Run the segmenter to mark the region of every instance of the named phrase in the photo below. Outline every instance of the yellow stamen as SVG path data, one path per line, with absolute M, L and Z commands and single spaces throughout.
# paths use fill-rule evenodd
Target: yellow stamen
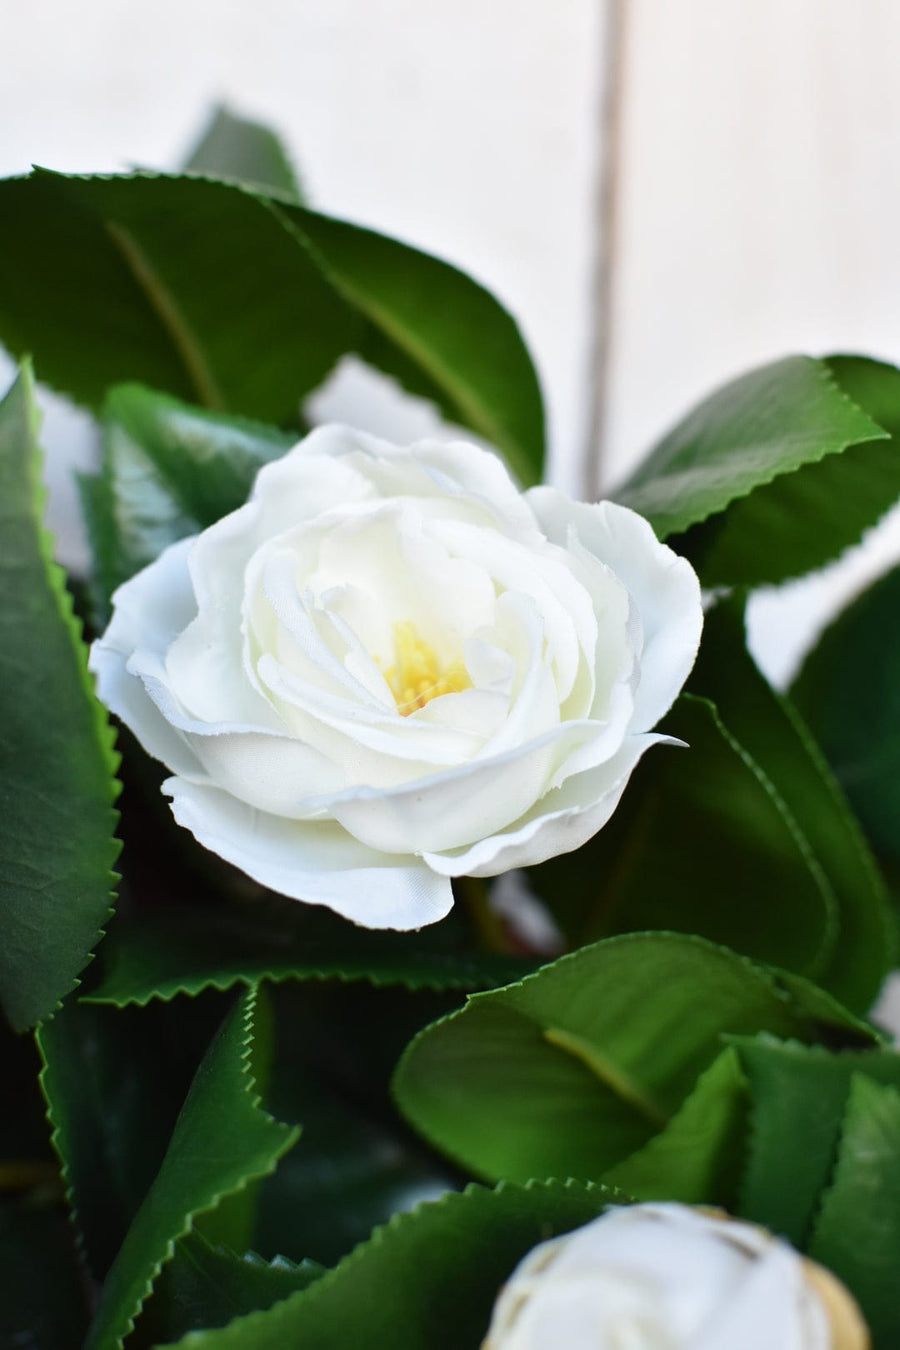
M 397 622 L 394 628 L 395 650 L 395 663 L 385 673 L 385 678 L 390 687 L 400 714 L 406 716 L 422 708 L 433 699 L 452 692 L 459 692 L 472 686 L 463 662 L 454 662 L 444 670 L 440 670 L 437 656 L 432 647 L 418 636 L 415 626 L 411 621 Z

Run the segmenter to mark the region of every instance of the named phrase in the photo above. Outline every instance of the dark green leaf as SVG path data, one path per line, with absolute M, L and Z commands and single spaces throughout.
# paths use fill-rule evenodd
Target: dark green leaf
M 13 352 L 34 349 L 48 382 L 95 407 L 111 383 L 134 379 L 217 410 L 229 410 L 281 424 L 296 422 L 300 399 L 322 380 L 340 355 L 355 350 L 413 385 L 504 452 L 524 482 L 540 478 L 544 443 L 542 403 L 534 369 L 512 317 L 489 293 L 457 269 L 401 243 L 294 205 L 288 197 L 258 195 L 236 184 L 152 175 L 80 178 L 41 173 L 0 183 L 0 338 Z
M 664 729 L 687 742 L 688 750 L 662 748 L 647 756 L 637 770 L 612 821 L 580 851 L 554 859 L 529 873 L 531 884 L 545 898 L 569 934 L 580 943 L 610 933 L 648 929 L 668 929 L 696 933 L 758 959 L 815 977 L 831 960 L 836 933 L 835 897 L 786 803 L 740 737 L 708 701 L 684 695 L 664 722 Z
M 895 568 L 877 581 L 835 619 L 806 660 L 791 693 L 811 727 L 837 777 L 863 823 L 876 851 L 895 864 L 900 863 L 900 646 L 892 639 L 900 606 L 900 568 Z
M 83 1007 L 70 998 L 50 1021 L 41 1025 L 37 1037 L 44 1062 L 42 1083 L 75 1222 L 87 1264 L 96 1278 L 103 1279 L 163 1159 L 171 1131 L 206 1043 L 221 1017 L 221 1002 L 198 1001 L 179 1011 L 159 1005 L 145 1012 L 130 1008 L 123 1011 Z
M 264 201 L 238 186 L 192 178 L 171 178 L 146 174 L 111 177 L 66 177 L 41 171 L 28 178 L 0 182 L 0 339 L 14 352 L 35 351 L 45 380 L 81 402 L 99 408 L 110 385 L 132 379 L 221 411 L 229 410 L 281 424 L 296 422 L 300 399 L 322 380 L 339 356 L 359 343 L 363 325 Z
M 325 1271 L 313 1261 L 303 1261 L 298 1266 L 280 1256 L 270 1263 L 252 1252 L 238 1255 L 226 1247 L 212 1245 L 196 1232 L 176 1242 L 174 1257 L 162 1272 L 143 1316 L 141 1329 L 145 1339 L 170 1342 L 193 1330 L 219 1327 L 236 1317 L 269 1307 L 299 1290 L 305 1289 Z
M 706 584 L 756 585 L 774 583 L 824 564 L 853 542 L 890 507 L 900 494 L 900 454 L 887 432 L 852 400 L 859 380 L 848 395 L 841 386 L 844 370 L 810 358 L 788 357 L 727 384 L 691 412 L 652 452 L 617 494 L 617 499 L 648 516 L 659 533 L 693 560 Z M 897 397 L 900 375 L 894 368 L 869 363 L 869 376 Z
M 86 1299 L 72 1236 L 58 1208 L 43 1204 L 5 1200 L 0 1205 L 0 1345 L 11 1350 L 71 1350 L 80 1344 L 87 1322 Z
M 25 368 L 0 406 L 0 726 L 0 814 L 4 823 L 0 848 L 0 1000 L 14 1028 L 21 1030 L 47 1015 L 77 980 L 109 914 L 118 846 L 114 839 L 116 782 L 112 733 L 88 679 L 85 652 L 61 569 L 52 562 L 50 541 L 42 525 L 43 496 L 36 435 L 37 421 L 30 372 Z
M 268 426 L 199 409 L 139 385 L 119 385 L 110 392 L 103 410 L 103 467 L 99 477 L 81 479 L 82 496 L 95 562 L 95 600 L 100 626 L 108 619 L 109 599 L 115 587 L 158 556 L 171 543 L 208 526 L 245 503 L 259 469 L 288 450 L 295 437 Z
M 390 1075 L 404 1047 L 421 1027 L 458 1004 L 458 1000 L 430 994 L 411 994 L 402 989 L 345 988 L 335 984 L 288 987 L 275 991 L 278 1034 L 269 1101 L 279 1119 L 302 1123 L 303 1137 L 261 1188 L 258 1225 L 249 1244 L 267 1256 L 280 1253 L 334 1264 L 370 1235 L 373 1228 L 423 1199 L 432 1199 L 465 1182 L 427 1149 L 398 1116 L 389 1095 Z
M 486 1334 L 496 1294 L 521 1258 L 536 1244 L 595 1219 L 609 1201 L 621 1198 L 603 1188 L 571 1182 L 534 1183 L 527 1187 L 505 1184 L 490 1192 L 475 1186 L 395 1219 L 313 1285 L 267 1311 L 236 1320 L 221 1330 L 196 1335 L 180 1345 L 186 1350 L 283 1350 L 289 1345 L 311 1350 L 341 1350 L 345 1347 L 389 1347 L 393 1350 L 477 1350 Z
M 689 688 L 714 700 L 724 723 L 751 755 L 787 806 L 828 883 L 837 909 L 837 938 L 827 964 L 817 972 L 817 981 L 848 1006 L 862 1012 L 871 1006 L 892 963 L 895 947 L 893 922 L 883 881 L 856 820 L 817 745 L 791 702 L 771 689 L 755 666 L 746 649 L 741 600 L 722 602 L 707 614 L 700 656 Z M 778 898 L 788 916 L 794 895 L 786 886 Z
M 221 906 L 217 912 L 198 905 L 154 910 L 138 917 L 123 917 L 109 938 L 100 981 L 85 998 L 94 1003 L 145 1004 L 152 998 L 170 999 L 181 993 L 193 995 L 211 986 L 220 990 L 265 978 L 273 981 L 316 979 L 366 980 L 376 985 L 400 985 L 412 989 L 474 989 L 495 987 L 532 970 L 534 962 L 494 954 L 437 945 L 429 935 L 368 932 L 322 911 L 311 913 L 283 901 L 274 905 Z
M 402 380 L 411 364 L 418 374 L 413 391 L 433 398 L 457 421 L 473 429 L 504 454 L 524 485 L 541 480 L 544 450 L 543 408 L 536 374 L 513 318 L 491 295 L 455 267 L 374 232 L 305 209 L 278 206 L 278 210 L 315 257 L 336 288 L 371 324 L 362 353 Z
M 860 1304 L 873 1335 L 873 1350 L 893 1350 L 900 1336 L 900 1305 L 897 1298 L 897 1273 L 900 1268 L 900 1093 L 895 1087 L 877 1084 L 861 1074 L 852 1080 L 833 1183 L 826 1194 L 808 1248 L 810 1255 L 834 1271 L 848 1286 Z
M 739 1213 L 780 1233 L 800 1248 L 806 1244 L 819 1198 L 832 1173 L 851 1078 L 857 1074 L 900 1087 L 900 1056 L 886 1049 L 832 1054 L 820 1047 L 809 1047 L 762 1038 L 737 1041 L 742 1064 L 750 1084 L 752 1100 L 747 1159 L 739 1205 Z
M 0 1013 L 0 1063 L 3 1069 L 4 1108 L 0 1115 L 0 1174 L 6 1181 L 0 1188 L 10 1192 L 20 1189 L 25 1190 L 37 1181 L 56 1180 L 58 1171 L 50 1144 L 50 1134 L 45 1117 L 44 1102 L 38 1081 L 41 1064 L 33 1036 L 25 1034 L 15 1034 Z
M 219 105 L 214 111 L 208 123 L 184 164 L 185 171 L 223 180 L 239 182 L 262 189 L 272 189 L 300 200 L 302 196 L 294 167 L 278 136 L 266 125 L 235 115 L 226 105 Z
M 177 1122 L 163 1163 L 128 1233 L 104 1285 L 84 1350 L 118 1350 L 131 1328 L 163 1265 L 172 1257 L 175 1242 L 189 1232 L 197 1216 L 215 1209 L 225 1198 L 244 1189 L 248 1183 L 272 1171 L 277 1162 L 298 1137 L 298 1131 L 275 1121 L 260 1106 L 250 1065 L 256 992 L 251 990 L 243 996 L 220 1029 L 201 1064 Z
M 640 1200 L 665 1200 L 693 1204 L 713 1204 L 733 1210 L 743 1153 L 748 1098 L 747 1085 L 736 1050 L 729 1046 L 701 1076 L 692 1092 L 665 1128 L 637 1152 L 606 1174 L 603 1180 Z
M 394 1086 L 399 1107 L 425 1138 L 480 1176 L 520 1179 L 538 1175 L 567 1175 L 597 1178 L 642 1146 L 668 1123 L 720 1050 L 722 1035 L 764 1031 L 811 1040 L 818 1032 L 800 998 L 787 996 L 768 973 L 729 951 L 695 937 L 669 934 L 635 934 L 603 941 L 564 957 L 511 987 L 471 996 L 464 1008 L 423 1031 L 411 1044 L 397 1068 Z M 859 1025 L 837 1009 L 832 1013 L 837 1026 Z

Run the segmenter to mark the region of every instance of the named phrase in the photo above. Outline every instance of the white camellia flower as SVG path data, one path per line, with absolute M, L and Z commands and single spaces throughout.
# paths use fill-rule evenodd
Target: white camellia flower
M 198 535 L 175 544 L 115 593 L 113 620 L 90 654 L 100 696 L 173 775 L 164 784 L 175 816 L 201 843 L 278 893 L 327 906 L 362 925 L 410 930 L 440 919 L 452 905 L 451 877 L 493 875 L 579 847 L 609 819 L 640 756 L 660 737 L 651 731 L 679 692 L 695 658 L 702 622 L 698 581 L 690 565 L 658 542 L 647 522 L 622 506 L 577 504 L 547 486 L 519 493 L 498 457 L 470 445 L 424 442 L 405 450 L 345 428 L 324 426 L 259 474 L 249 503 Z
M 801 1257 L 793 1248 L 759 1227 L 679 1204 L 644 1204 L 612 1209 L 583 1228 L 534 1248 L 516 1269 L 499 1296 L 483 1350 L 689 1350 L 869 1350 L 869 1335 L 857 1306 L 843 1285 L 827 1270 Z

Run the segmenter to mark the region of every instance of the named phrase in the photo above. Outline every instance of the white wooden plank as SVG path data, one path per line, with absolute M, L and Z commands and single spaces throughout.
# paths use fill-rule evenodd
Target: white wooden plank
M 896 77 L 900 47 L 900 4 L 887 0 L 623 0 L 626 27 L 610 361 L 604 377 L 603 483 L 620 479 L 642 452 L 688 405 L 730 375 L 790 351 L 860 350 L 900 360 L 900 82 Z M 806 589 L 799 597 L 771 640 L 767 657 L 783 676 L 797 653 L 784 647 L 808 641 L 831 601 Z

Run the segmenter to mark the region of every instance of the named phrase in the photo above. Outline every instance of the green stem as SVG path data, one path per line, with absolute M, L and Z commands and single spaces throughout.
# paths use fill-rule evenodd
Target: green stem
M 460 877 L 455 879 L 453 884 L 457 897 L 465 906 L 479 945 L 485 950 L 509 955 L 511 950 L 501 918 L 491 909 L 488 897 L 488 888 L 484 878 Z

